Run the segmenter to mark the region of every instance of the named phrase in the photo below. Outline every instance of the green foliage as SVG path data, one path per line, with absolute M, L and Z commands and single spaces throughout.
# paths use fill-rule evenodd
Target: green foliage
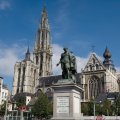
M 84 115 L 88 115 L 92 116 L 94 113 L 94 101 L 92 99 L 90 102 L 82 103 L 81 106 L 81 110 Z
M 103 105 L 102 108 L 102 114 L 107 115 L 105 116 L 110 115 L 112 114 L 112 108 L 111 110 L 112 105 L 111 107 L 111 101 L 110 101 L 106 99 L 102 104 Z
M 112 115 L 113 113 L 111 112 L 113 112 L 111 108 L 112 108 L 111 102 L 110 101 L 106 99 L 103 103 L 95 103 L 95 114 L 98 115 L 104 114 L 105 115 Z M 81 107 L 82 105 L 81 110 L 84 115 L 86 115 L 93 116 L 94 114 L 94 102 L 92 99 L 91 101 L 86 103 L 82 103 Z
M 16 99 L 16 103 L 17 107 L 23 106 L 26 105 L 26 98 L 22 96 L 21 96 Z
M 88 115 L 88 104 L 86 103 L 81 103 L 81 111 L 84 115 Z
M 102 103 L 98 103 L 97 105 L 96 103 L 96 115 L 101 115 L 102 113 Z
M 88 103 L 88 115 L 90 116 L 94 115 L 94 103 L 95 102 L 91 101 L 89 102 Z
M 0 108 L 0 116 L 4 116 L 5 114 L 6 106 L 6 102 L 3 102 L 5 103 L 1 105 Z
M 120 96 L 117 96 L 115 101 L 114 106 L 113 104 L 114 110 L 116 115 L 120 115 Z
M 52 105 L 49 101 L 47 97 L 44 93 L 41 93 L 37 100 L 36 101 L 33 107 L 32 108 L 32 112 L 34 115 L 35 116 L 40 119 L 42 120 L 42 118 L 48 118 L 51 114 L 52 116 Z

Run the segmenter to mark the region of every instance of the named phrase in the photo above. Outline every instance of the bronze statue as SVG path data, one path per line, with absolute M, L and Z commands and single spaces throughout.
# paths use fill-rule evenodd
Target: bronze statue
M 74 52 L 70 52 L 70 74 L 72 79 L 75 80 L 75 75 L 77 72 L 77 71 L 76 58 L 73 53 Z
M 63 48 L 64 52 L 64 53 L 61 54 L 61 57 L 59 63 L 58 62 L 57 67 L 60 63 L 61 64 L 62 72 L 62 78 L 65 79 L 72 79 L 75 83 L 75 74 L 77 73 L 76 60 L 76 59 L 72 52 L 69 52 L 68 48 Z

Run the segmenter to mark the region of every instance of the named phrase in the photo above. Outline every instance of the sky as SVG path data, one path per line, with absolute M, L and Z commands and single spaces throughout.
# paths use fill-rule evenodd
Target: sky
M 60 55 L 63 47 L 68 47 L 72 51 L 73 51 L 77 58 L 78 68 L 78 72 L 84 67 L 87 61 L 92 50 L 92 46 L 96 46 L 94 48 L 95 53 L 102 58 L 105 49 L 107 45 L 112 54 L 112 59 L 115 65 L 119 70 L 120 66 L 120 54 L 119 50 L 120 46 L 120 0 L 46 0 L 46 5 L 48 13 L 51 30 L 52 39 L 53 47 L 53 68 L 54 74 L 61 74 L 60 68 L 56 68 L 56 64 L 59 60 Z M 35 42 L 35 38 L 38 27 L 40 22 L 42 9 L 44 4 L 43 0 L 0 0 L 0 76 L 4 77 L 4 83 L 8 85 L 11 90 L 12 88 L 12 84 L 14 72 L 14 66 L 17 61 L 23 60 L 29 42 L 31 54 L 33 50 Z

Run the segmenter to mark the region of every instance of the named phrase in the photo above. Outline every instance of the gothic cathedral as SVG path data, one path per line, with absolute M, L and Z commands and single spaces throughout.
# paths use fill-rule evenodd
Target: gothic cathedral
M 51 41 L 50 28 L 49 24 L 47 11 L 45 7 L 44 6 L 42 13 L 41 22 L 40 22 L 36 37 L 36 40 L 33 55 L 33 60 L 31 60 L 30 55 L 29 46 L 26 53 L 25 58 L 24 60 L 20 62 L 16 62 L 15 66 L 14 67 L 14 74 L 13 85 L 12 94 L 13 96 L 19 93 L 35 93 L 35 89 L 36 87 L 39 83 L 38 79 L 40 78 L 38 77 L 43 77 L 52 75 L 52 46 Z
M 51 86 L 53 82 L 54 83 L 58 81 L 57 80 L 61 79 L 61 75 L 57 76 L 50 76 L 53 74 L 52 71 L 52 54 L 53 56 L 52 49 L 52 44 L 51 37 L 50 28 L 48 20 L 48 16 L 46 8 L 44 6 L 42 13 L 42 15 L 38 30 L 36 36 L 36 40 L 33 52 L 33 60 L 32 60 L 30 55 L 29 46 L 28 48 L 24 58 L 25 59 L 20 62 L 16 62 L 15 66 L 14 67 L 14 76 L 12 94 L 14 97 L 16 94 L 23 93 L 32 94 L 36 93 L 40 90 L 42 91 L 44 86 L 44 92 L 49 93 L 51 93 L 47 96 L 52 98 L 52 90 Z M 83 100 L 89 100 L 93 98 L 93 96 L 96 98 L 107 93 L 108 92 L 118 92 L 119 90 L 118 80 L 120 80 L 113 63 L 111 59 L 111 54 L 108 48 L 106 48 L 104 54 L 103 53 L 104 61 L 101 61 L 97 55 L 95 54 L 97 53 L 92 53 L 85 67 L 81 72 L 76 75 L 77 81 L 77 85 L 78 85 L 83 88 Z

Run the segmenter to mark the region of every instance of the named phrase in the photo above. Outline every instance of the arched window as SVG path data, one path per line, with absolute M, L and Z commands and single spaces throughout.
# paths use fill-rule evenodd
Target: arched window
M 92 65 L 89 66 L 90 70 L 91 72 L 92 70 Z
M 92 76 L 89 82 L 89 97 L 91 100 L 94 96 L 95 99 L 102 91 L 101 92 L 102 86 L 100 79 L 96 76 Z
M 100 69 L 99 68 L 99 65 L 97 63 L 96 65 L 96 70 Z
M 95 64 L 95 59 L 93 59 L 93 64 Z
M 40 90 L 39 88 L 36 93 L 37 98 L 38 97 L 38 95 L 39 97 L 42 92 L 41 88 Z
M 36 64 L 38 64 L 39 59 L 37 55 L 36 58 Z
M 21 72 L 21 68 L 18 68 L 18 78 L 17 89 L 16 93 L 19 93 L 20 81 Z
M 49 87 L 46 92 L 51 92 L 51 89 Z
M 46 92 L 46 94 L 49 100 L 52 101 L 53 96 L 53 92 L 52 92 L 51 88 L 48 88 Z

